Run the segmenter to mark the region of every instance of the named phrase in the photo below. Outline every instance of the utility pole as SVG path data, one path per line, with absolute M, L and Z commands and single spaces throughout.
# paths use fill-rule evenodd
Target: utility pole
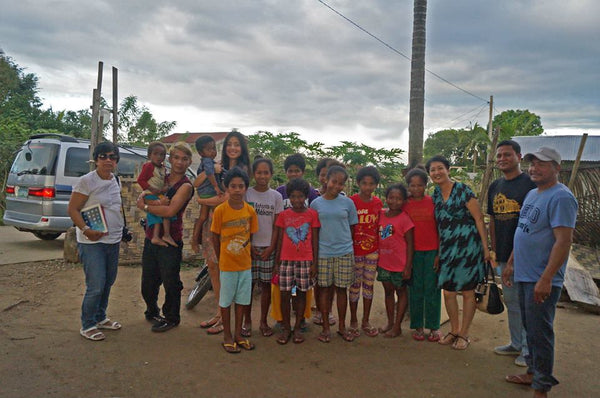
M 112 129 L 113 142 L 116 146 L 118 142 L 118 69 L 112 66 L 112 123 Z
M 99 60 L 98 67 L 97 87 L 93 91 L 92 116 L 91 126 L 91 130 L 90 161 L 90 171 L 93 171 L 95 167 L 95 163 L 93 161 L 93 153 L 97 144 L 98 144 L 100 132 L 103 127 L 102 120 L 99 120 L 99 116 L 101 93 L 102 84 L 103 66 L 103 62 Z
M 409 135 L 408 168 L 413 168 L 422 162 L 423 158 L 424 113 L 425 70 L 426 30 L 426 22 L 427 0 L 414 0 L 412 50 L 410 91 L 409 110 Z
M 491 142 L 493 139 L 493 128 L 492 124 L 493 120 L 493 95 L 490 96 L 489 107 L 489 113 L 488 132 L 488 136 Z

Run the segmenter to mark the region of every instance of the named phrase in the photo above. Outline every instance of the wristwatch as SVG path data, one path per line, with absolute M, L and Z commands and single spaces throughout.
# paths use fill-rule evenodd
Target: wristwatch
M 146 203 L 144 206 L 144 211 L 148 212 L 148 206 Z
M 82 228 L 81 227 L 81 232 L 83 233 L 87 230 L 91 229 L 90 226 L 86 225 Z

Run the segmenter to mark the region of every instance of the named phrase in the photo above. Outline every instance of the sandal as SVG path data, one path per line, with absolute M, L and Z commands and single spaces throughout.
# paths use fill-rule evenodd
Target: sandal
M 379 335 L 379 333 L 378 329 L 369 325 L 370 326 L 363 326 L 362 329 L 367 336 L 370 337 L 375 337 Z
M 294 330 L 293 336 L 294 335 L 293 339 L 293 343 L 295 344 L 299 344 L 304 342 L 305 340 L 302 334 L 302 332 Z
M 272 328 L 267 325 L 265 326 L 260 326 L 260 328 L 259 328 L 263 337 L 269 337 L 273 335 L 274 333 Z
M 329 343 L 331 338 L 330 333 L 326 332 L 321 332 L 317 338 L 320 342 L 325 343 Z
M 109 320 L 111 319 L 106 318 L 106 319 L 98 323 L 97 326 L 98 329 L 117 330 L 121 329 L 122 325 L 118 322 L 114 321 Z
M 430 342 L 436 342 L 440 341 L 440 332 L 437 330 L 433 331 L 431 331 L 426 339 Z
M 454 342 L 452 346 L 453 349 L 458 350 L 466 350 L 470 344 L 470 341 L 468 337 L 464 337 L 460 335 L 457 335 L 457 337 Z
M 531 385 L 532 383 L 532 375 L 530 374 L 520 374 L 516 375 L 508 375 L 505 377 L 505 381 L 516 384 L 525 385 Z
M 218 322 L 211 327 L 207 329 L 207 334 L 211 335 L 215 335 L 220 333 L 224 331 L 224 327 L 221 320 L 218 321 Z
M 323 323 L 322 316 L 320 312 L 316 312 L 314 316 L 313 317 L 313 323 L 317 325 L 322 325 Z
M 412 338 L 417 341 L 423 341 L 425 340 L 425 336 L 423 332 L 424 331 L 416 331 L 412 333 Z
M 289 341 L 292 335 L 292 332 L 285 329 L 282 329 L 282 330 L 279 336 L 276 341 L 277 341 L 278 344 L 283 345 L 287 344 Z
M 244 337 L 251 337 L 252 333 L 251 334 L 252 330 L 250 325 L 250 327 L 242 326 L 241 331 L 241 335 Z
M 80 335 L 89 340 L 94 341 L 100 341 L 105 339 L 105 335 L 96 327 L 92 327 L 87 329 L 86 330 L 80 329 Z
M 204 329 L 212 327 L 216 325 L 221 319 L 221 317 L 217 315 L 207 320 L 206 320 L 200 323 L 200 327 Z
M 458 336 L 458 335 L 449 332 L 439 340 L 438 343 L 442 345 L 449 345 L 454 343 Z
M 360 337 L 360 332 L 358 328 L 350 327 L 347 329 L 348 333 L 352 334 L 354 338 Z
M 245 339 L 236 342 L 237 345 L 245 350 L 249 350 L 248 351 L 255 349 L 255 345 L 248 340 L 249 339 Z
M 347 330 L 343 332 L 341 331 L 337 331 L 337 334 L 341 336 L 345 341 L 349 342 L 353 342 L 355 338 L 353 334 L 349 331 Z
M 221 343 L 222 346 L 224 350 L 228 353 L 232 354 L 236 354 L 241 352 L 241 350 L 237 345 L 237 343 L 233 342 L 235 343 Z

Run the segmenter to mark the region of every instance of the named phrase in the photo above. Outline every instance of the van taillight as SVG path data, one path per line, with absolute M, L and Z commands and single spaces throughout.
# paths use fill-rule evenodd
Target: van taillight
M 42 188 L 29 188 L 29 192 L 28 190 L 29 195 L 36 197 L 49 198 L 54 198 L 55 196 L 55 189 L 50 187 L 44 187 Z
M 15 187 L 13 186 L 6 186 L 6 190 L 5 188 L 6 194 L 15 194 Z

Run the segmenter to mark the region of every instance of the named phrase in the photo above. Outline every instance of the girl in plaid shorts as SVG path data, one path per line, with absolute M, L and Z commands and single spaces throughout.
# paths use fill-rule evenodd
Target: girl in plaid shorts
M 356 337 L 345 328 L 345 319 L 347 308 L 347 290 L 354 281 L 354 262 L 353 241 L 352 237 L 354 225 L 358 223 L 357 211 L 353 201 L 347 197 L 340 194 L 344 188 L 348 175 L 345 169 L 339 166 L 333 166 L 328 169 L 327 176 L 327 187 L 325 193 L 311 203 L 311 208 L 317 210 L 321 227 L 319 239 L 318 283 L 321 290 L 319 301 L 319 305 L 323 320 L 323 329 L 318 338 L 323 343 L 330 342 L 330 329 L 328 314 L 334 290 L 336 294 L 339 322 L 338 334 L 345 340 L 351 342 Z
M 290 299 L 294 286 L 296 291 L 296 319 L 293 331 L 293 342 L 297 344 L 305 341 L 302 335 L 301 324 L 306 304 L 306 291 L 310 288 L 317 273 L 317 265 L 320 222 L 316 211 L 306 207 L 305 202 L 308 196 L 310 187 L 309 183 L 302 179 L 293 179 L 286 185 L 286 192 L 292 206 L 281 213 L 276 220 L 276 227 L 278 239 L 276 264 L 273 273 L 279 275 L 279 285 L 281 298 L 282 326 L 277 342 L 282 345 L 288 343 L 292 335 L 290 315 Z

